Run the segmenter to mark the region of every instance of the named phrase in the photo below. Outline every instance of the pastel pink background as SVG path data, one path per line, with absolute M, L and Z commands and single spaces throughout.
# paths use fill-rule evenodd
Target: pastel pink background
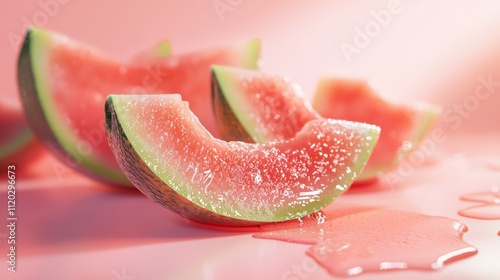
M 10 43 L 9 37 L 23 37 L 25 22 L 37 23 L 97 47 L 118 59 L 127 59 L 140 50 L 148 49 L 158 41 L 167 38 L 172 42 L 173 52 L 180 53 L 252 38 L 262 38 L 262 59 L 265 70 L 286 75 L 303 86 L 306 96 L 311 95 L 320 76 L 328 73 L 366 78 L 372 81 L 382 95 L 404 102 L 417 99 L 438 102 L 444 105 L 444 109 L 452 108 L 453 104 L 463 102 L 464 97 L 474 92 L 478 76 L 498 73 L 500 58 L 500 3 L 494 0 L 482 1 L 413 1 L 407 0 L 331 1 L 274 0 L 270 1 L 218 0 L 223 3 L 235 3 L 231 10 L 219 15 L 213 6 L 214 0 L 168 1 L 116 1 L 49 0 L 29 1 L 24 0 L 4 4 L 1 29 L 2 61 L 0 91 L 3 95 L 16 95 L 15 68 L 18 51 L 17 45 Z M 399 3 L 399 14 L 393 14 L 388 26 L 383 28 L 359 54 L 353 54 L 350 64 L 345 58 L 340 47 L 342 42 L 354 44 L 355 27 L 363 28 L 373 17 L 372 13 L 385 9 L 392 2 Z M 492 128 L 483 121 L 492 113 L 499 117 L 495 106 L 500 100 L 496 98 L 480 104 L 480 111 L 470 117 L 461 129 L 487 130 Z M 57 12 L 48 14 L 41 3 L 57 3 Z
M 3 1 L 1 12 L 0 97 L 16 100 L 17 96 L 15 71 L 19 44 L 11 44 L 10 39 L 24 36 L 24 18 L 97 47 L 116 58 L 124 60 L 164 39 L 170 39 L 174 53 L 181 53 L 253 38 L 262 39 L 262 60 L 264 70 L 286 75 L 303 87 L 305 95 L 310 99 L 320 76 L 328 73 L 344 76 L 368 78 L 383 97 L 399 102 L 422 100 L 441 104 L 446 117 L 440 123 L 452 137 L 436 151 L 437 157 L 442 154 L 451 155 L 433 167 L 421 167 L 399 187 L 392 189 L 374 187 L 342 198 L 345 204 L 380 206 L 452 217 L 466 222 L 472 229 L 465 238 L 481 250 L 477 256 L 452 265 L 437 273 L 399 272 L 383 275 L 387 279 L 399 279 L 407 277 L 434 279 L 499 279 L 500 275 L 492 260 L 500 253 L 500 241 L 496 234 L 500 227 L 499 221 L 479 221 L 458 217 L 455 211 L 471 205 L 458 200 L 458 196 L 471 191 L 488 189 L 492 184 L 500 184 L 500 173 L 482 168 L 484 161 L 499 160 L 500 86 L 496 86 L 487 100 L 482 100 L 458 120 L 454 107 L 469 102 L 479 84 L 479 77 L 492 77 L 493 81 L 500 81 L 500 2 L 495 0 L 398 1 L 402 12 L 392 15 L 390 23 L 373 37 L 369 45 L 365 47 L 348 62 L 340 47 L 343 42 L 353 44 L 357 28 L 362 28 L 374 18 L 372 13 L 386 8 L 390 0 L 356 1 L 303 0 L 241 1 L 219 0 L 224 3 L 235 3 L 233 9 L 220 16 L 213 7 L 214 0 L 156 1 L 39 0 L 35 1 Z M 131 193 L 120 193 L 64 170 L 62 174 L 21 181 L 19 245 L 19 274 L 8 273 L 0 264 L 0 279 L 114 279 L 124 269 L 136 279 L 232 279 L 241 274 L 249 279 L 278 279 L 294 265 L 301 265 L 305 260 L 305 246 L 252 239 L 248 234 L 223 233 L 188 224 L 142 197 Z M 329 275 L 320 268 L 308 275 L 317 279 L 330 279 Z M 42 3 L 57 3 L 58 11 L 48 16 Z M 4 241 L 0 237 L 0 260 L 5 264 Z M 4 222 L 4 195 L 2 191 L 0 216 Z M 355 279 L 377 279 L 377 275 L 367 274 Z

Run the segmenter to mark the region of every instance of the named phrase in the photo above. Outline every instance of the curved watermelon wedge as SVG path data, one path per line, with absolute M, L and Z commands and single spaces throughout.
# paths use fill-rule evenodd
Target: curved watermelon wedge
M 271 141 L 287 139 L 302 128 L 308 121 L 325 118 L 341 119 L 374 124 L 381 127 L 381 137 L 368 163 L 357 181 L 365 181 L 375 178 L 377 174 L 395 166 L 411 152 L 423 138 L 434 122 L 439 112 L 436 106 L 424 105 L 417 107 L 391 105 L 381 99 L 363 83 L 359 81 L 351 82 L 351 87 L 338 87 L 339 84 L 348 85 L 350 81 L 342 80 L 324 79 L 320 84 L 312 108 L 304 99 L 299 86 L 290 82 L 287 78 L 262 72 L 221 66 L 212 66 L 212 89 L 215 114 L 223 139 L 250 142 L 265 143 Z
M 179 95 L 110 95 L 106 101 L 107 138 L 118 162 L 130 180 L 142 192 L 157 203 L 186 218 L 199 222 L 220 225 L 245 226 L 296 219 L 319 210 L 330 203 L 348 188 L 364 166 L 378 138 L 379 130 L 376 126 L 346 121 L 326 120 L 317 120 L 309 123 L 293 137 L 284 141 L 265 144 L 246 143 L 238 141 L 228 142 L 213 137 L 202 125 Z
M 0 136 L 0 166 L 3 170 L 7 170 L 8 165 L 13 164 L 22 165 L 22 169 L 28 168 L 28 165 L 34 163 L 43 153 L 43 146 L 35 138 L 30 128 L 25 119 L 24 114 L 21 108 L 12 104 L 7 104 L 4 100 L 0 100 L 0 129 L 2 132 Z
M 410 105 L 399 105 L 393 104 L 381 98 L 369 85 L 366 81 L 353 79 L 342 79 L 334 77 L 323 77 L 320 82 L 315 93 L 312 104 L 313 108 L 324 117 L 370 123 L 382 127 L 379 141 L 359 180 L 368 180 L 380 173 L 392 169 L 409 156 L 418 146 L 435 124 L 441 110 L 439 106 L 423 103 L 417 103 Z
M 57 156 L 70 167 L 103 182 L 119 185 L 131 185 L 117 164 L 106 140 L 104 129 L 104 114 L 102 109 L 107 95 L 111 93 L 181 93 L 202 123 L 217 136 L 215 122 L 210 104 L 210 65 L 216 63 L 256 68 L 259 50 L 259 42 L 254 40 L 247 43 L 214 50 L 177 56 L 162 57 L 129 63 L 119 63 L 89 46 L 82 44 L 62 35 L 38 28 L 31 28 L 27 33 L 19 59 L 18 68 L 18 80 L 21 96 L 28 120 L 38 138 Z

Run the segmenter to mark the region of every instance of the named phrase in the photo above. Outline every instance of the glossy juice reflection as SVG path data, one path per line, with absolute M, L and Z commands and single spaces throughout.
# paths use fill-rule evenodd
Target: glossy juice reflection
M 366 272 L 382 271 L 397 269 L 413 269 L 434 270 L 442 268 L 446 262 L 466 257 L 475 254 L 478 250 L 461 239 L 467 229 L 465 225 L 453 219 L 400 211 L 382 210 L 372 210 L 353 214 L 331 219 L 319 224 L 311 222 L 298 228 L 287 228 L 255 234 L 256 238 L 273 239 L 290 242 L 309 244 L 313 245 L 307 250 L 307 254 L 313 258 L 333 275 L 350 276 Z

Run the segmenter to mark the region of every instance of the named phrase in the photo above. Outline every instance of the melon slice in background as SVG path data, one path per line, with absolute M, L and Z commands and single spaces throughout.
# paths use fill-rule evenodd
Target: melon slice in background
M 22 102 L 29 122 L 36 136 L 63 162 L 70 167 L 103 182 L 118 185 L 131 185 L 118 166 L 106 140 L 104 129 L 105 120 L 103 108 L 106 97 L 111 93 L 181 93 L 204 126 L 215 134 L 217 130 L 211 107 L 210 77 L 209 73 L 210 67 L 214 63 L 244 67 L 256 68 L 259 51 L 259 43 L 256 39 L 245 43 L 202 52 L 153 59 L 149 56 L 146 60 L 129 63 L 120 63 L 91 47 L 75 41 L 70 38 L 44 29 L 33 28 L 28 30 L 18 62 L 18 80 Z
M 339 85 L 353 85 L 347 88 L 355 92 L 351 95 L 341 95 L 337 92 L 345 93 L 346 87 L 335 87 L 336 83 L 330 83 L 331 79 L 324 79 L 321 84 L 316 94 L 313 107 L 304 99 L 301 89 L 298 85 L 294 84 L 285 77 L 262 72 L 232 67 L 212 66 L 212 86 L 215 115 L 223 138 L 227 140 L 238 140 L 248 142 L 265 143 L 271 141 L 287 139 L 291 137 L 305 125 L 308 121 L 325 118 L 343 119 L 374 124 L 380 126 L 382 130 L 380 139 L 367 165 L 357 180 L 358 182 L 365 181 L 375 178 L 379 172 L 388 170 L 396 165 L 414 149 L 434 123 L 439 110 L 435 106 L 423 105 L 413 107 L 392 105 L 382 100 L 361 81 L 335 80 Z
M 5 171 L 7 170 L 7 166 L 12 164 L 16 165 L 16 172 L 19 170 L 26 170 L 34 163 L 45 154 L 43 146 L 35 138 L 25 118 L 21 107 L 14 104 L 8 103 L 3 98 L 0 102 L 0 168 Z
M 324 117 L 370 123 L 382 127 L 379 141 L 359 180 L 367 180 L 373 178 L 382 172 L 392 169 L 409 156 L 412 151 L 416 149 L 434 125 L 440 112 L 440 106 L 423 103 L 405 104 L 393 104 L 381 98 L 369 85 L 366 81 L 353 79 L 344 79 L 333 77 L 323 77 L 320 82 L 314 95 L 312 105 L 315 110 Z
M 199 222 L 218 225 L 245 226 L 296 219 L 315 212 L 329 204 L 346 190 L 356 178 L 365 164 L 378 138 L 379 128 L 372 125 L 346 121 L 328 120 L 316 120 L 308 123 L 293 137 L 287 140 L 265 144 L 246 143 L 239 141 L 228 142 L 213 137 L 200 123 L 197 117 L 190 111 L 188 103 L 181 100 L 180 95 L 109 95 L 106 104 L 106 129 L 108 140 L 121 168 L 138 189 L 155 202 L 188 219 Z

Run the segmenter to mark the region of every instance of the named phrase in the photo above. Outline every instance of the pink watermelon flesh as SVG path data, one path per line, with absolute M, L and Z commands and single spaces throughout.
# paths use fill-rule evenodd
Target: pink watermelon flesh
M 251 144 L 238 141 L 228 142 L 213 137 L 201 124 L 179 95 L 110 95 L 106 101 L 107 136 L 118 162 L 132 183 L 148 197 L 183 217 L 199 222 L 221 225 L 244 226 L 295 219 L 312 213 L 326 206 L 346 190 L 364 166 L 378 137 L 379 127 L 353 122 L 330 120 L 317 120 L 309 123 L 293 137 L 284 141 L 265 144 Z
M 291 83 L 287 78 L 276 75 L 266 74 L 256 71 L 248 71 L 238 68 L 218 66 L 212 66 L 212 87 L 216 120 L 218 121 L 219 130 L 225 140 L 239 140 L 249 142 L 265 143 L 270 141 L 290 139 L 309 121 L 322 118 L 303 99 L 300 87 Z
M 48 147 L 68 165 L 103 182 L 126 185 L 130 184 L 117 165 L 105 137 L 103 108 L 106 97 L 111 93 L 181 93 L 205 127 L 217 136 L 215 123 L 211 107 L 209 70 L 212 63 L 219 63 L 244 67 L 256 67 L 259 45 L 255 40 L 245 44 L 226 47 L 220 49 L 178 56 L 162 57 L 129 63 L 119 63 L 90 47 L 74 41 L 64 36 L 41 29 L 34 28 L 28 31 L 19 60 L 18 78 L 22 100 L 28 114 L 28 119 L 36 134 Z
M 382 171 L 389 170 L 406 158 L 415 149 L 435 123 L 440 110 L 437 106 L 420 103 L 412 106 L 391 104 L 378 96 L 366 81 L 341 79 L 333 77 L 325 77 L 320 82 L 312 103 L 313 108 L 324 117 L 370 123 L 381 127 L 380 139 L 366 167 L 362 178 L 369 179 Z
M 394 166 L 408 154 L 412 147 L 414 148 L 430 128 L 437 115 L 437 108 L 428 105 L 420 107 L 398 106 L 392 105 L 382 100 L 366 88 L 362 92 L 360 87 L 355 88 L 356 93 L 351 96 L 346 95 L 338 102 L 328 99 L 326 92 L 333 95 L 336 91 L 328 91 L 321 87 L 316 96 L 314 107 L 317 111 L 310 107 L 303 97 L 299 86 L 290 82 L 287 78 L 262 72 L 222 66 L 213 66 L 212 70 L 213 74 L 212 87 L 216 116 L 223 139 L 250 142 L 265 143 L 271 141 L 287 139 L 302 128 L 308 121 L 325 118 L 342 119 L 374 124 L 380 126 L 385 137 L 381 137 L 365 169 L 359 177 L 358 181 L 373 179 L 378 173 Z M 404 151 L 403 147 L 412 146 Z M 327 86 L 324 81 L 321 86 Z

